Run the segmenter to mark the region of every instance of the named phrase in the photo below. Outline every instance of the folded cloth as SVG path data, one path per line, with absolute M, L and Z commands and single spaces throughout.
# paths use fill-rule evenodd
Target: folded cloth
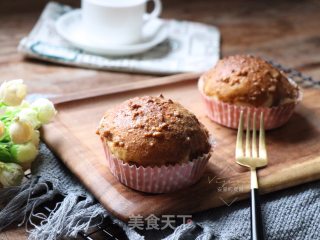
M 219 31 L 216 27 L 204 24 L 188 21 L 168 20 L 164 20 L 168 26 L 169 32 L 168 40 L 146 52 L 138 55 L 127 57 L 111 57 L 99 56 L 88 53 L 76 48 L 69 44 L 60 37 L 55 28 L 55 22 L 59 17 L 68 12 L 74 10 L 70 7 L 54 2 L 48 3 L 35 26 L 27 37 L 23 38 L 19 44 L 18 51 L 29 57 L 62 64 L 90 68 L 109 70 L 132 72 L 139 72 L 159 74 L 171 74 L 183 72 L 198 72 L 203 71 L 209 68 L 219 59 L 220 51 L 220 35 Z
M 249 201 L 247 200 L 237 203 L 232 203 L 227 206 L 209 210 L 189 216 L 190 221 L 180 225 L 173 223 L 174 230 L 169 226 L 163 230 L 149 230 L 136 228 L 137 224 L 125 223 L 115 218 L 102 207 L 95 199 L 73 176 L 45 145 L 41 143 L 39 156 L 33 164 L 31 169 L 32 175 L 31 179 L 18 187 L 0 189 L 0 215 L 0 232 L 12 223 L 29 223 L 35 227 L 30 230 L 29 239 L 40 240 L 49 240 L 58 239 L 66 236 L 75 237 L 81 232 L 85 232 L 100 224 L 104 218 L 108 218 L 122 229 L 129 239 L 148 239 L 155 240 L 159 239 L 176 240 L 193 239 L 202 240 L 212 239 L 223 240 L 239 240 L 250 239 L 250 220 Z M 320 180 L 281 191 L 262 196 L 262 207 L 267 239 L 276 240 L 301 240 L 313 240 L 320 239 Z M 293 79 L 301 85 L 307 87 L 320 88 L 320 83 L 294 70 L 272 63 L 277 67 L 284 71 Z M 59 202 L 51 208 L 45 208 L 45 213 L 38 211 L 36 207 L 47 203 L 59 195 Z M 113 239 L 124 239 L 117 236 Z

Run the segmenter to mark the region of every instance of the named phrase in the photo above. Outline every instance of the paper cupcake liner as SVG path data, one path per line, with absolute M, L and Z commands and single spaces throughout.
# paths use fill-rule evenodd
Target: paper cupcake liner
M 123 184 L 131 188 L 142 192 L 155 193 L 163 193 L 175 191 L 184 188 L 193 184 L 199 180 L 203 174 L 207 163 L 211 155 L 211 152 L 195 159 L 187 163 L 184 163 L 166 166 L 156 167 L 146 167 L 131 165 L 113 156 L 104 140 L 102 138 L 103 145 L 108 163 L 109 168 L 112 174 Z
M 252 127 L 253 114 L 255 113 L 259 124 L 261 112 L 263 113 L 264 119 L 264 126 L 266 130 L 277 128 L 285 124 L 289 120 L 293 113 L 294 109 L 298 102 L 302 100 L 302 95 L 301 90 L 297 101 L 281 105 L 281 106 L 266 108 L 268 107 L 258 107 L 240 106 L 227 103 L 211 98 L 205 95 L 204 91 L 203 93 L 204 82 L 202 78 L 200 78 L 198 83 L 198 87 L 207 110 L 207 114 L 210 119 L 215 122 L 222 125 L 230 128 L 237 129 L 239 124 L 240 114 L 243 110 L 244 119 L 246 119 L 247 115 L 250 114 L 250 118 L 249 122 Z M 246 121 L 244 121 L 244 128 L 246 128 Z

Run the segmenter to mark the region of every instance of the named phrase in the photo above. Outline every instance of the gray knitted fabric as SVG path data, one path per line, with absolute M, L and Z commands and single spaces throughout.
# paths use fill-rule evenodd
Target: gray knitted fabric
M 302 239 L 311 240 L 320 239 L 320 233 L 319 229 L 320 223 L 320 181 L 308 184 L 278 192 L 273 193 L 266 196 L 262 196 L 263 202 L 262 206 L 266 232 L 268 239 L 278 240 L 283 239 L 294 240 Z M 249 200 L 234 204 L 229 207 L 224 207 L 217 209 L 213 209 L 202 213 L 196 214 L 193 218 L 194 224 L 189 226 L 187 225 L 178 227 L 173 235 L 166 238 L 167 239 L 219 239 L 223 240 L 240 239 L 250 239 L 250 221 Z M 198 235 L 191 232 L 199 225 Z

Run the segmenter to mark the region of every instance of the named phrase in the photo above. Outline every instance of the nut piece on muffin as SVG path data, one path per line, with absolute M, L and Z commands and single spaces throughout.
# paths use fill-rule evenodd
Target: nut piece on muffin
M 299 91 L 298 86 L 289 81 L 285 75 L 261 58 L 248 55 L 237 55 L 227 57 L 219 61 L 216 66 L 203 75 L 204 85 L 204 91 L 206 95 L 217 99 L 224 102 L 239 105 L 258 107 L 269 107 L 278 106 L 287 103 L 297 101 Z
M 174 102 L 169 99 L 165 99 L 162 95 L 159 97 L 138 97 L 128 100 L 106 112 L 100 123 L 97 133 L 100 137 L 103 144 L 110 170 L 115 177 L 123 184 L 137 190 L 152 193 L 161 193 L 174 191 L 188 186 L 196 182 L 202 175 L 205 169 L 207 163 L 211 155 L 211 146 L 208 132 L 202 124 L 198 120 L 195 115 L 190 112 L 178 103 Z
M 207 108 L 208 116 L 213 121 L 225 126 L 232 128 L 237 128 L 240 114 L 242 110 L 246 118 L 248 113 L 256 113 L 257 117 L 263 115 L 266 129 L 273 129 L 281 126 L 289 120 L 297 103 L 301 100 L 302 96 L 300 88 L 290 79 L 286 77 L 283 73 L 261 58 L 248 55 L 237 55 L 235 56 L 230 56 L 220 60 L 214 67 L 202 75 L 199 81 L 198 86 Z
M 208 140 L 208 132 L 198 120 L 195 115 L 187 110 L 179 104 L 161 97 L 154 97 L 147 96 L 143 97 L 137 97 L 126 101 L 106 113 L 101 121 L 97 132 L 106 142 L 113 155 L 127 163 L 133 163 L 142 166 L 161 166 L 167 164 L 173 164 L 186 162 L 204 154 L 208 153 L 211 147 Z

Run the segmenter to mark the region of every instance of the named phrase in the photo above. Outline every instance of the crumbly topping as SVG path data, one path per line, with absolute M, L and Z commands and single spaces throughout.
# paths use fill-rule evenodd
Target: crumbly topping
M 285 100 L 290 99 L 295 100 L 298 96 L 298 87 L 290 83 L 284 74 L 262 59 L 260 58 L 249 55 L 237 55 L 224 58 L 217 63 L 215 67 L 210 70 L 202 76 L 205 82 L 204 92 L 209 96 L 215 96 L 220 100 L 225 102 L 249 105 L 258 107 L 261 106 L 268 107 L 280 105 Z
M 191 159 L 209 151 L 210 147 L 208 140 L 208 132 L 198 120 L 196 116 L 177 103 L 160 95 L 159 97 L 152 97 L 148 96 L 142 97 L 137 97 L 126 101 L 107 112 L 101 121 L 97 133 L 104 138 L 115 155 L 128 162 L 134 162 L 145 166 L 154 165 L 159 165 L 178 162 L 182 159 Z

